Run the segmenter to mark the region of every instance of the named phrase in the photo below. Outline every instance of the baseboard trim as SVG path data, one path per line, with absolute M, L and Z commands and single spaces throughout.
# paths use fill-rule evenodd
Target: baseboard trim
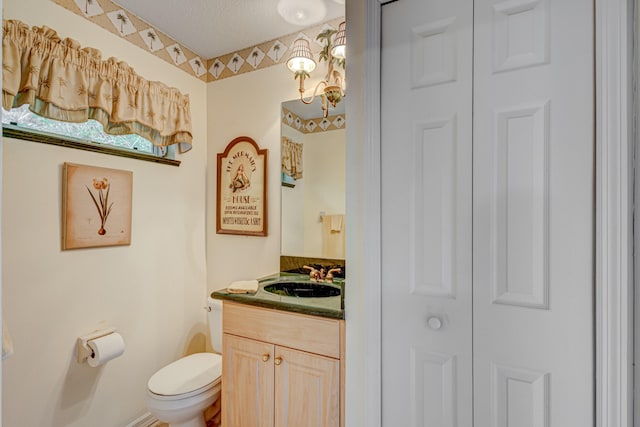
M 155 427 L 160 424 L 158 419 L 148 412 L 141 416 L 125 426 L 126 427 Z

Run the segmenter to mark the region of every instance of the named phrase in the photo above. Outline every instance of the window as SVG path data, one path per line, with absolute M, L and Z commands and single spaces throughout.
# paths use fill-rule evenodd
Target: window
M 100 123 L 94 120 L 81 123 L 73 123 L 54 120 L 40 116 L 31 112 L 27 104 L 9 111 L 2 109 L 2 123 L 5 128 L 11 127 L 16 130 L 20 130 L 27 133 L 31 133 L 36 137 L 28 139 L 41 141 L 36 136 L 42 133 L 44 136 L 59 137 L 69 140 L 68 146 L 75 146 L 75 144 L 82 144 L 92 146 L 114 147 L 119 152 L 111 154 L 126 155 L 127 151 L 133 157 L 145 159 L 149 155 L 160 159 L 173 160 L 175 156 L 175 150 L 173 146 L 165 147 L 154 146 L 150 141 L 136 134 L 122 135 L 110 135 L 105 133 Z M 20 135 L 7 135 L 7 136 L 20 138 Z M 137 156 L 136 153 L 141 153 L 146 156 Z M 33 133 L 29 130 L 38 131 Z M 180 162 L 174 161 L 171 164 Z M 107 148 L 106 152 L 110 152 Z
M 9 137 L 104 153 L 178 165 L 178 161 L 171 159 L 173 151 L 155 147 L 176 146 L 182 154 L 192 149 L 192 138 L 189 96 L 159 81 L 149 81 L 138 75 L 128 64 L 113 57 L 103 61 L 99 50 L 88 47 L 82 48 L 77 42 L 59 37 L 55 31 L 47 27 L 31 27 L 17 20 L 3 20 L 2 77 L 2 105 L 7 111 L 15 106 L 30 105 L 17 111 L 5 112 L 3 134 Z M 94 119 L 99 123 L 84 124 L 87 118 Z M 134 134 L 140 136 L 108 136 Z

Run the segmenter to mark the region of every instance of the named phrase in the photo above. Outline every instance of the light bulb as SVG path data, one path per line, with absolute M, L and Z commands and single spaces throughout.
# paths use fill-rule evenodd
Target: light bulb
M 309 73 L 315 69 L 316 65 L 314 60 L 307 40 L 302 38 L 296 40 L 291 50 L 291 55 L 287 62 L 287 66 L 292 72 L 303 71 Z
M 346 46 L 344 45 L 339 45 L 332 48 L 332 55 L 336 58 L 346 58 Z

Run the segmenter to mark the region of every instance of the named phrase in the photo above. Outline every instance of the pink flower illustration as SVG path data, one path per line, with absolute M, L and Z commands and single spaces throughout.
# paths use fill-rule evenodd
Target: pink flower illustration
M 101 180 L 93 178 L 93 187 L 98 193 L 98 198 L 97 200 L 91 189 L 87 185 L 86 187 L 95 205 L 101 220 L 101 225 L 98 231 L 99 235 L 106 235 L 105 225 L 113 206 L 113 201 L 110 205 L 108 202 L 110 188 L 110 184 L 107 178 L 105 177 Z

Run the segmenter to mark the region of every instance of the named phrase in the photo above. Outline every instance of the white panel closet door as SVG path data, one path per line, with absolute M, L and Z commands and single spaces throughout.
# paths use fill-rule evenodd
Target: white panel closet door
M 472 426 L 472 322 L 471 255 L 472 198 L 471 187 L 472 145 L 472 2 L 465 0 L 403 0 L 383 6 L 382 89 L 382 238 L 383 400 L 382 417 L 384 426 L 437 427 Z
M 382 7 L 382 335 L 383 426 L 424 427 L 593 427 L 594 390 L 593 313 L 594 136 L 593 3 L 585 0 L 399 0 Z
M 593 245 L 594 233 L 594 89 L 593 3 L 585 0 L 475 0 L 474 33 L 474 202 L 473 206 L 474 372 L 474 418 L 476 427 L 593 427 L 594 383 Z

